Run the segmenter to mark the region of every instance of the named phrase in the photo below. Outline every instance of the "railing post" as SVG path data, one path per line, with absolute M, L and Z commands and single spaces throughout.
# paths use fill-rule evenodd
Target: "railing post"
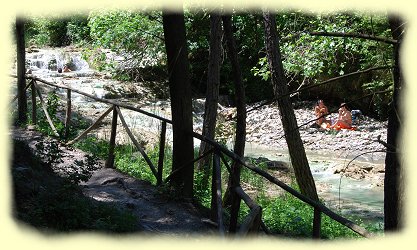
M 53 131 L 55 136 L 58 137 L 60 136 L 54 125 L 52 120 L 48 113 L 47 109 L 46 104 L 43 99 L 42 96 L 42 94 L 38 86 L 37 85 L 36 81 L 33 81 L 32 85 L 33 84 L 35 88 L 37 93 L 40 100 L 41 105 L 48 122 L 50 126 Z
M 31 83 L 31 92 L 32 110 L 32 124 L 35 125 L 37 124 L 37 113 L 36 96 L 36 89 L 33 83 L 34 80 L 32 80 Z
M 26 125 L 27 121 L 27 100 L 25 87 L 26 85 L 25 73 L 26 69 L 25 64 L 25 26 L 23 18 L 16 18 L 16 27 L 15 31 L 16 37 L 16 52 L 17 66 L 16 70 L 17 74 L 17 83 L 18 105 L 18 124 L 22 125 Z
M 110 139 L 109 148 L 108 157 L 106 161 L 105 166 L 107 168 L 113 168 L 114 166 L 114 154 L 115 144 L 117 125 L 117 119 L 118 113 L 114 104 L 113 107 L 113 112 L 112 123 Z
M 313 227 L 313 239 L 320 239 L 321 235 L 321 213 L 320 209 L 315 207 L 314 210 Z
M 219 150 L 215 150 L 213 154 L 213 158 L 212 181 L 212 188 L 211 211 L 211 218 L 212 220 L 217 222 L 218 224 L 218 228 L 221 235 L 224 235 L 225 230 L 223 220 L 222 198 L 221 183 L 221 174 Z
M 66 110 L 65 127 L 65 138 L 68 138 L 69 134 L 70 127 L 71 115 L 71 89 L 67 89 L 67 105 Z
M 162 121 L 161 133 L 160 136 L 159 153 L 158 166 L 157 185 L 161 185 L 162 183 L 163 166 L 164 158 L 165 143 L 166 137 L 166 122 L 164 121 Z
M 238 214 L 239 214 L 241 198 L 234 191 L 236 187 L 240 186 L 240 168 L 239 164 L 235 161 L 232 165 L 231 174 L 231 187 L 230 191 L 231 201 L 231 208 L 230 217 L 229 232 L 236 232 L 237 228 Z

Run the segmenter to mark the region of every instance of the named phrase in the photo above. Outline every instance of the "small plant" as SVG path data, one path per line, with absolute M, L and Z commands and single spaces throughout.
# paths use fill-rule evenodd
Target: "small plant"
M 98 158 L 104 160 L 108 157 L 108 153 L 109 143 L 108 141 L 102 139 L 98 139 L 95 135 L 90 135 L 85 138 L 75 143 L 74 142 L 74 147 L 78 148 L 84 151 L 85 152 L 89 153 Z
M 46 101 L 46 108 L 48 113 L 52 120 L 52 122 L 57 131 L 60 136 L 60 138 L 63 138 L 65 129 L 65 127 L 62 121 L 58 119 L 57 115 L 59 108 L 59 97 L 58 95 L 55 91 L 53 92 L 48 93 Z M 37 112 L 37 128 L 41 133 L 46 134 L 50 136 L 54 136 L 54 133 L 48 122 L 44 113 L 41 109 L 37 109 L 36 114 Z M 37 107 L 40 107 L 40 100 L 38 105 L 37 103 Z M 32 123 L 31 119 L 28 123 Z
M 41 140 L 35 144 L 36 149 L 39 153 L 39 155 L 42 155 L 43 160 L 48 166 L 52 166 L 53 164 L 62 163 L 62 151 L 59 146 L 57 142 L 52 140 L 50 141 L 45 141 Z

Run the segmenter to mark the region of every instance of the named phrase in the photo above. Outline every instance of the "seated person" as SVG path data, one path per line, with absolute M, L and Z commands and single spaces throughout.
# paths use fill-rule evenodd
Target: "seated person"
M 352 127 L 352 117 L 351 113 L 348 108 L 346 104 L 347 103 L 342 103 L 339 109 L 339 113 L 337 121 L 329 128 L 333 128 L 337 130 L 344 129 L 351 129 Z
M 324 104 L 323 100 L 319 100 L 317 103 L 317 104 L 314 109 L 315 114 L 317 119 L 316 121 L 317 125 L 322 126 L 323 123 L 327 124 L 326 125 L 330 123 L 329 121 L 325 119 L 325 115 L 327 115 L 329 114 L 328 109 Z
M 67 66 L 69 65 L 66 65 L 64 66 L 62 71 L 65 72 L 71 72 L 71 69 Z
M 362 114 L 363 113 L 359 110 L 351 110 L 352 118 L 353 123 L 357 122 L 361 116 Z

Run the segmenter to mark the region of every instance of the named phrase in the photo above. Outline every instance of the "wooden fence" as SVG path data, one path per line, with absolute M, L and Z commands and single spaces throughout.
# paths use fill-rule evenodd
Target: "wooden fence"
M 233 152 L 216 142 L 197 133 L 192 132 L 192 136 L 211 145 L 212 149 L 200 156 L 172 172 L 164 180 L 162 179 L 164 152 L 166 136 L 166 129 L 167 123 L 172 124 L 171 120 L 161 117 L 138 108 L 111 100 L 103 99 L 64 85 L 59 85 L 31 76 L 25 76 L 29 81 L 25 88 L 25 92 L 29 87 L 31 88 L 32 108 L 32 121 L 35 125 L 37 121 L 36 112 L 36 95 L 38 95 L 42 109 L 55 136 L 59 135 L 48 113 L 46 105 L 39 87 L 38 82 L 54 87 L 67 90 L 67 99 L 65 123 L 65 136 L 68 136 L 71 124 L 71 93 L 75 92 L 99 102 L 111 105 L 108 109 L 100 115 L 98 119 L 89 127 L 75 138 L 65 144 L 70 145 L 83 138 L 90 132 L 95 129 L 106 116 L 112 113 L 111 133 L 107 160 L 105 166 L 110 168 L 114 167 L 114 154 L 117 125 L 117 119 L 119 118 L 127 134 L 150 168 L 157 181 L 157 185 L 169 182 L 172 176 L 179 173 L 182 169 L 191 165 L 205 157 L 212 155 L 213 158 L 211 196 L 211 219 L 216 222 L 218 229 L 220 235 L 225 235 L 227 231 L 225 227 L 224 218 L 224 213 L 222 205 L 221 170 L 221 163 L 222 161 L 231 176 L 232 172 L 226 157 L 259 175 L 314 208 L 312 237 L 317 239 L 320 238 L 321 221 L 321 214 L 324 213 L 332 219 L 349 228 L 358 234 L 364 237 L 372 237 L 371 233 L 347 219 L 335 213 L 319 202 L 308 198 L 260 168 L 246 162 L 240 157 Z M 158 163 L 156 167 L 152 162 L 133 134 L 131 130 L 126 122 L 120 108 L 131 110 L 156 119 L 161 122 Z M 242 199 L 250 210 L 236 232 L 238 236 L 244 236 L 251 233 L 256 233 L 262 228 L 266 233 L 270 232 L 262 220 L 262 208 L 248 196 L 239 184 L 231 188 L 232 195 L 237 198 L 239 203 Z M 230 215 L 230 220 L 237 223 L 238 211 Z M 234 228 L 238 225 L 229 224 L 229 229 Z M 13 100 L 17 100 L 17 95 Z

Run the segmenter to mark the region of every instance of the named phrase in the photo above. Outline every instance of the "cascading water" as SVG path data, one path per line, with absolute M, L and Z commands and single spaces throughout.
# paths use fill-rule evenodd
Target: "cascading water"
M 68 51 L 57 49 L 51 50 L 39 50 L 38 52 L 34 52 L 27 55 L 27 65 L 32 72 L 36 72 L 39 74 L 44 73 L 42 74 L 48 73 L 57 72 L 58 68 L 62 68 L 66 65 L 68 65 L 72 71 L 83 72 L 87 72 L 91 71 L 90 67 L 86 61 L 82 59 L 82 56 L 80 52 L 76 52 Z

